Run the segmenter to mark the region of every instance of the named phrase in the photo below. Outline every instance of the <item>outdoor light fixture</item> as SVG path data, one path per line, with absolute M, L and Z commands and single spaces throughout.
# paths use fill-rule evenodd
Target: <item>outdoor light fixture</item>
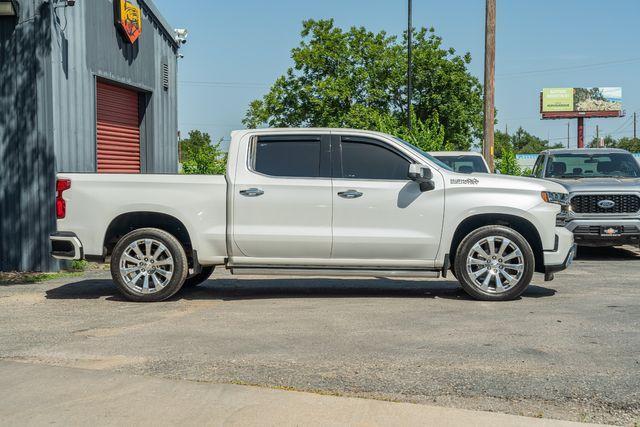
M 188 31 L 187 29 L 174 29 L 175 37 L 175 41 L 180 44 L 185 44 L 187 43 Z
M 12 0 L 11 1 L 5 0 L 0 0 L 0 16 L 16 16 L 17 14 L 17 4 Z

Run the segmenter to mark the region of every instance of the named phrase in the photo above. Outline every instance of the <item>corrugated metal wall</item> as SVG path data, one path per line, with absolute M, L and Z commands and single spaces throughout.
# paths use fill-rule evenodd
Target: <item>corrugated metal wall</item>
M 132 45 L 126 42 L 116 29 L 113 18 L 114 9 L 113 2 L 109 0 L 78 1 L 74 7 L 57 9 L 54 21 L 60 23 L 53 26 L 52 60 L 53 66 L 54 98 L 57 103 L 54 109 L 54 122 L 60 125 L 55 130 L 57 170 L 68 172 L 92 172 L 96 171 L 95 122 L 96 77 L 102 78 L 125 85 L 147 93 L 149 103 L 142 126 L 143 173 L 177 173 L 177 92 L 175 72 L 177 65 L 175 47 L 143 2 L 143 33 L 136 43 Z M 163 58 L 170 66 L 171 85 L 165 91 L 162 84 L 161 62 Z
M 57 265 L 48 257 L 48 234 L 55 229 L 54 208 L 54 177 L 56 172 L 96 172 L 96 78 L 103 78 L 129 86 L 145 93 L 144 102 L 148 104 L 141 127 L 143 173 L 177 173 L 177 127 L 176 48 L 152 12 L 154 5 L 143 3 L 143 34 L 135 45 L 125 43 L 114 25 L 112 0 L 78 1 L 75 6 L 57 8 L 52 12 L 51 5 L 43 0 L 21 0 L 20 17 L 17 22 L 10 18 L 0 18 L 0 271 L 15 270 L 53 270 Z M 170 66 L 170 82 L 168 90 L 163 89 L 161 68 L 164 61 Z
M 46 270 L 55 268 L 55 264 L 48 255 L 48 234 L 55 225 L 53 197 L 49 197 L 53 187 L 54 167 L 53 145 L 50 137 L 51 125 L 50 109 L 44 107 L 51 102 L 49 68 L 45 65 L 49 57 L 50 45 L 49 16 L 38 9 L 39 0 L 21 1 L 20 16 L 16 19 L 9 17 L 0 17 L 0 270 Z

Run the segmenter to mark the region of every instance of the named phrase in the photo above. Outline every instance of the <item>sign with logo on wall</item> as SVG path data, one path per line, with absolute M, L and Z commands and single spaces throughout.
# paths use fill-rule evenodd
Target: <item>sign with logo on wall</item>
M 133 44 L 140 36 L 142 32 L 142 13 L 141 9 L 135 0 L 115 0 L 115 7 L 116 23 L 123 33 L 127 41 Z

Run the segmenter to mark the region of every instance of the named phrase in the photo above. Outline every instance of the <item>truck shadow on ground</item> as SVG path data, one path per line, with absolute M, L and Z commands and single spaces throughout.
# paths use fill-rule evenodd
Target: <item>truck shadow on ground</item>
M 473 301 L 459 286 L 457 282 L 448 280 L 421 282 L 389 279 L 335 279 L 315 278 L 289 279 L 269 278 L 247 279 L 230 279 L 225 277 L 208 281 L 197 287 L 184 288 L 168 301 L 185 300 L 220 300 L 225 301 L 265 299 L 312 298 L 439 298 L 466 301 Z M 90 279 L 63 285 L 46 291 L 46 299 L 96 299 L 105 298 L 110 301 L 122 302 L 126 301 L 119 293 L 114 283 L 108 279 Z M 534 285 L 530 285 L 521 298 L 541 298 L 555 295 L 555 289 Z
M 619 247 L 587 247 L 579 246 L 576 260 L 581 261 L 640 261 L 640 250 L 637 248 L 629 246 Z

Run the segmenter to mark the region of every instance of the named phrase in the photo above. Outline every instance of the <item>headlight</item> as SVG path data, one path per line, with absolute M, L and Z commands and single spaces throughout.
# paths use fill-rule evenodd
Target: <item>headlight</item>
M 558 204 L 564 206 L 569 205 L 569 195 L 566 193 L 561 193 L 545 191 L 541 192 L 541 196 L 544 201 L 548 203 Z

